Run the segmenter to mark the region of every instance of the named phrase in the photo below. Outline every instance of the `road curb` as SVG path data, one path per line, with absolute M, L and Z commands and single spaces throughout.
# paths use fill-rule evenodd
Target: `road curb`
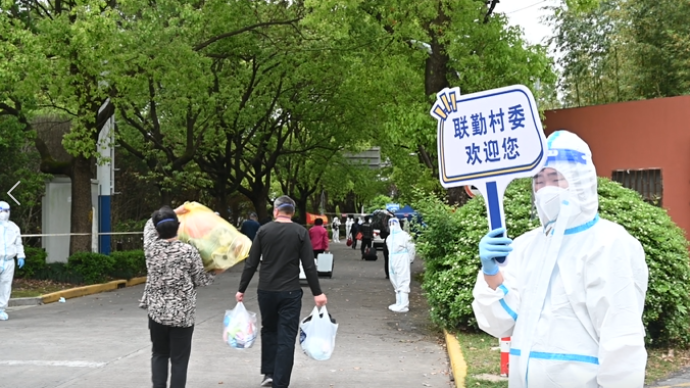
M 456 388 L 465 388 L 465 382 L 467 374 L 467 365 L 464 359 L 460 345 L 455 335 L 450 334 L 444 329 L 445 338 L 447 351 L 450 361 L 452 373 Z
M 127 281 L 126 286 L 127 287 L 135 286 L 146 282 L 147 278 L 146 276 L 142 276 L 144 277 L 139 277 L 133 278 Z
M 138 285 L 146 282 L 146 276 L 129 279 L 131 280 L 117 280 L 106 283 L 86 286 L 69 289 L 43 295 L 40 297 L 43 304 L 52 303 L 60 300 L 60 298 L 68 299 L 95 294 L 122 288 Z
M 130 280 L 117 280 L 106 283 L 79 287 L 59 291 L 52 293 L 42 295 L 37 297 L 19 298 L 11 298 L 8 303 L 8 307 L 46 304 L 59 301 L 61 298 L 68 299 L 95 294 L 127 287 L 135 286 L 146 282 L 147 276 L 131 278 Z
M 64 290 L 42 295 L 41 297 L 44 304 L 56 302 L 60 300 L 60 298 L 69 299 L 113 290 L 126 287 L 127 280 L 117 280 L 106 283 L 80 287 Z

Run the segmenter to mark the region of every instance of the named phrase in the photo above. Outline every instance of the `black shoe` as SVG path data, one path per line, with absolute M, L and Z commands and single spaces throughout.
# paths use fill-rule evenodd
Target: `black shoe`
M 271 387 L 273 382 L 273 380 L 272 375 L 268 374 L 265 374 L 260 385 L 264 387 Z

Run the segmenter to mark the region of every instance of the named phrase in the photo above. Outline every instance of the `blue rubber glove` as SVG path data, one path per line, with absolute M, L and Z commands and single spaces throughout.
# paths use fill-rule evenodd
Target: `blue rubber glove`
M 20 269 L 24 266 L 25 262 L 25 258 L 19 258 L 17 259 L 18 265 L 18 266 Z
M 482 269 L 485 275 L 496 275 L 499 270 L 498 264 L 494 258 L 503 257 L 514 249 L 510 246 L 512 242 L 511 238 L 503 237 L 506 228 L 497 228 L 487 233 L 481 240 L 479 244 L 479 254 L 482 264 Z

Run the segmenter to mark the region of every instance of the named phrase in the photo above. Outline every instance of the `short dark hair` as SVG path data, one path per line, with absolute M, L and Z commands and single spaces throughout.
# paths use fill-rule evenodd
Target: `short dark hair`
M 164 205 L 158 210 L 154 211 L 151 218 L 158 234 L 161 239 L 168 239 L 176 237 L 178 233 L 179 224 L 180 224 L 177 216 L 173 209 L 169 205 Z
M 366 222 L 370 222 L 371 218 L 372 217 L 366 216 L 364 221 Z
M 295 212 L 295 208 L 296 206 L 294 201 L 288 195 L 284 195 L 277 198 L 274 202 L 274 209 L 278 210 L 278 212 L 288 215 L 293 215 Z
M 256 213 L 255 212 L 251 212 L 249 215 L 249 218 L 253 219 L 257 219 L 258 217 Z
M 323 225 L 323 219 L 319 218 L 318 217 L 315 221 L 315 225 Z

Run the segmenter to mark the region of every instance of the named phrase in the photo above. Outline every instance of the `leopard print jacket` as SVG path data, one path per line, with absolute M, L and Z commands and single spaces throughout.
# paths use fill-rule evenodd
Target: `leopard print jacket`
M 140 302 L 140 307 L 147 309 L 150 317 L 156 322 L 166 326 L 183 327 L 190 327 L 194 325 L 197 293 L 196 288 L 209 285 L 213 282 L 214 278 L 212 274 L 205 272 L 202 260 L 196 248 L 180 241 L 167 241 L 159 238 L 151 219 L 149 219 L 144 230 L 144 249 L 148 274 L 143 296 Z

